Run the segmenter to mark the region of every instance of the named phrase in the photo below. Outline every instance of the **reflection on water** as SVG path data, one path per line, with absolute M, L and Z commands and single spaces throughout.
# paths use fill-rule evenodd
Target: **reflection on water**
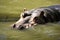
M 13 40 L 17 40 L 15 39 L 22 40 L 60 40 L 60 24 L 52 23 L 50 23 L 42 25 L 38 25 L 34 27 L 30 28 L 26 30 L 20 31 L 22 30 L 17 30 L 11 29 L 10 25 L 14 23 L 12 22 L 0 22 L 0 40 L 6 40 L 4 39 Z
M 2 34 L 0 34 L 0 40 L 7 40 L 6 37 L 7 39 L 6 35 Z

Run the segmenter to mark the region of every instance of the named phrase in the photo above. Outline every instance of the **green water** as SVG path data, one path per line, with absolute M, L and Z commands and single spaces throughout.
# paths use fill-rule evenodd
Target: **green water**
M 60 24 L 52 23 L 50 23 L 42 25 L 34 26 L 36 27 L 32 28 L 25 30 L 18 30 L 12 29 L 10 25 L 14 23 L 15 22 L 0 22 L 0 40 L 60 40 Z
M 34 0 L 0 0 L 0 21 L 15 21 L 19 19 L 21 12 L 23 12 L 23 8 L 27 8 L 27 10 L 34 9 L 32 8 L 44 7 L 53 5 L 60 4 L 60 0 L 36 0 L 38 1 Z

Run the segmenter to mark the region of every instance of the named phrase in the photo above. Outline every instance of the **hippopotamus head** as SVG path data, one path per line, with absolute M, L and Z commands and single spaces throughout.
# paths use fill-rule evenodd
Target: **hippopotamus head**
M 23 29 L 31 27 L 35 25 L 39 22 L 38 19 L 39 21 L 39 16 L 42 15 L 44 12 L 42 11 L 43 12 L 39 11 L 40 9 L 37 10 L 33 9 L 29 11 L 25 9 L 24 8 L 24 12 L 22 14 L 21 12 L 20 18 L 17 22 L 13 24 L 13 28 L 19 29 Z M 42 14 L 41 14 L 41 13 L 42 13 Z
M 14 29 L 15 28 L 18 29 L 22 29 L 29 28 L 27 27 L 29 23 L 29 19 L 31 18 L 31 14 L 29 12 L 26 8 L 24 8 L 24 12 L 22 14 L 21 12 L 20 18 L 17 22 L 12 25 Z

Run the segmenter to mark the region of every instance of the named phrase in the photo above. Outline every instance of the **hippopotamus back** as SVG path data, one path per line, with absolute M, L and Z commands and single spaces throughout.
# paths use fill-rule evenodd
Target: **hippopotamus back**
M 60 12 L 60 5 L 55 5 L 51 6 L 48 6 L 48 8 L 53 8 L 51 9 L 59 10 Z

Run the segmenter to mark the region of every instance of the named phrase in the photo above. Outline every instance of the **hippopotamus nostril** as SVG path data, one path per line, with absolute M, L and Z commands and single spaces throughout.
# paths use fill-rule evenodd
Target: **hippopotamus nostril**
M 13 27 L 14 29 L 16 26 L 16 24 L 14 24 Z
M 18 29 L 21 30 L 25 29 L 25 26 L 20 25 Z

